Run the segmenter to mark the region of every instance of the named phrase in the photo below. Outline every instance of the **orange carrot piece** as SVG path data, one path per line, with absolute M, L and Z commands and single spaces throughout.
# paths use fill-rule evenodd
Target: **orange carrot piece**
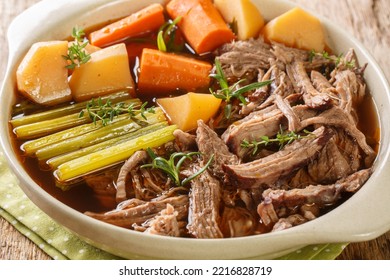
M 213 51 L 218 47 L 225 43 L 232 41 L 235 37 L 234 33 L 230 30 L 220 14 L 213 4 L 211 0 L 173 0 L 167 4 L 166 8 L 169 15 L 173 20 L 181 15 L 182 18 L 178 24 L 187 40 L 196 53 L 201 54 Z
M 107 46 L 127 38 L 158 29 L 165 22 L 164 13 L 164 8 L 159 4 L 151 4 L 145 8 L 129 16 L 118 21 L 112 23 L 96 31 L 92 32 L 89 36 L 89 40 L 91 44 L 100 47 Z
M 210 63 L 202 61 L 192 58 L 176 54 L 163 52 L 158 50 L 150 49 L 143 49 L 140 66 L 140 70 L 138 84 L 138 92 L 144 94 L 152 94 L 156 96 L 160 96 L 168 94 L 178 90 L 183 91 L 194 91 L 208 88 L 210 81 L 209 75 L 212 68 Z

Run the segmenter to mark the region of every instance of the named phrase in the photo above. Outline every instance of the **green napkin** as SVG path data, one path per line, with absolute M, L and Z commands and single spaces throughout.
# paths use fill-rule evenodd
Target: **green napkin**
M 12 224 L 15 228 L 32 241 L 50 256 L 54 259 L 93 260 L 121 259 L 111 254 L 94 247 L 83 241 L 60 225 L 55 222 L 32 203 L 20 188 L 14 175 L 9 169 L 6 162 L 2 151 L 0 151 L 0 215 Z M 336 258 L 342 251 L 347 244 L 323 244 L 308 246 L 279 258 L 286 260 L 302 260 L 315 259 L 328 260 Z

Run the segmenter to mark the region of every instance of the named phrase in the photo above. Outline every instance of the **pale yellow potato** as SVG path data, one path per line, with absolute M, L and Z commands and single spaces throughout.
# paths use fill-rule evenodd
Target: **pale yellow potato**
M 68 41 L 50 41 L 48 42 L 40 42 L 33 44 L 19 66 L 16 73 L 17 85 L 19 91 L 26 97 L 34 102 L 45 105 L 55 105 L 72 99 L 71 92 L 68 83 L 68 70 L 66 69 L 67 61 L 62 57 L 67 55 L 68 45 Z
M 131 76 L 127 52 L 125 44 L 121 43 L 93 52 L 89 61 L 79 67 L 75 68 L 70 78 L 69 83 L 72 93 L 73 98 L 77 101 L 84 101 L 118 91 L 123 90 L 127 90 L 130 94 L 134 94 L 134 82 Z
M 185 131 L 189 131 L 197 128 L 197 121 L 200 119 L 206 122 L 217 113 L 218 110 L 221 103 L 221 99 L 215 98 L 212 94 L 208 94 L 196 93 L 192 92 L 176 97 L 159 98 L 156 100 L 157 104 L 161 107 L 169 119 L 172 124 L 176 124 L 181 130 Z
M 272 20 L 265 25 L 261 32 L 267 42 L 275 41 L 283 44 L 287 46 L 307 50 L 314 50 L 317 52 L 322 52 L 326 46 L 324 30 L 322 25 L 319 19 L 298 7 L 296 7 Z
M 264 25 L 264 20 L 260 12 L 256 6 L 249 0 L 214 0 L 215 5 L 223 17 L 225 21 L 231 24 L 235 21 L 237 25 L 237 38 L 240 40 L 248 40 L 246 39 L 257 37 L 261 29 Z

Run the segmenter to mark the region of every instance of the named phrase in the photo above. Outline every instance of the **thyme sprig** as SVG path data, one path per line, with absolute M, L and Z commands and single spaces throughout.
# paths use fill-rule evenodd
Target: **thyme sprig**
M 257 82 L 253 83 L 240 87 L 240 86 L 246 79 L 242 79 L 230 86 L 229 85 L 224 73 L 220 62 L 217 58 L 215 61 L 215 69 L 216 67 L 215 73 L 211 74 L 210 76 L 218 81 L 220 89 L 216 91 L 210 90 L 211 94 L 215 97 L 223 100 L 226 104 L 224 113 L 226 118 L 229 119 L 231 115 L 232 111 L 232 101 L 237 99 L 242 103 L 240 104 L 246 105 L 247 101 L 244 94 L 248 92 L 270 84 L 273 81 L 268 80 L 261 82 Z
M 174 21 L 169 21 L 163 24 L 159 29 L 157 37 L 157 45 L 159 50 L 162 51 L 166 52 L 175 51 L 180 51 L 182 50 L 184 46 L 182 45 L 175 44 L 176 33 L 177 29 L 177 24 L 181 21 L 182 17 L 180 16 L 173 20 Z
M 132 103 L 128 105 L 122 101 L 113 105 L 110 99 L 105 102 L 99 97 L 98 99 L 93 99 L 88 102 L 85 110 L 80 111 L 79 116 L 81 118 L 87 113 L 89 117 L 93 122 L 96 126 L 97 121 L 101 121 L 103 126 L 105 126 L 114 120 L 114 118 L 124 113 L 128 113 L 131 119 L 143 126 L 145 123 L 134 117 L 139 113 L 143 119 L 147 120 L 145 113 L 155 113 L 155 107 L 147 107 L 147 102 L 143 103 L 140 108 L 136 108 L 136 104 Z
M 279 147 L 279 150 L 283 149 L 283 147 L 291 143 L 296 140 L 303 139 L 301 138 L 309 137 L 313 135 L 310 131 L 306 130 L 302 130 L 305 134 L 306 135 L 302 135 L 292 131 L 287 132 L 283 131 L 282 127 L 280 127 L 280 130 L 275 137 L 276 138 L 269 138 L 268 136 L 264 136 L 260 137 L 260 140 L 254 140 L 250 141 L 246 140 L 243 140 L 240 147 L 253 149 L 252 151 L 252 155 L 254 155 L 258 152 L 259 148 L 259 146 L 266 146 L 272 143 L 276 143 Z
M 339 54 L 338 56 L 332 55 L 331 56 L 328 52 L 324 51 L 321 53 L 314 51 L 316 50 L 311 50 L 309 53 L 309 62 L 313 62 L 313 59 L 317 56 L 319 56 L 333 62 L 334 63 L 336 67 L 341 63 L 346 64 L 344 65 L 348 68 L 352 68 L 356 66 L 355 62 L 354 60 L 350 61 L 345 60 L 343 53 Z
M 66 68 L 71 69 L 78 67 L 82 64 L 84 64 L 90 60 L 91 56 L 85 51 L 85 47 L 88 45 L 88 41 L 84 41 L 85 31 L 84 33 L 83 29 L 76 26 L 76 27 L 73 28 L 72 32 L 72 36 L 74 40 L 68 47 L 68 54 L 62 57 L 66 60 L 70 62 L 69 63 L 66 67 Z
M 180 178 L 180 173 L 181 167 L 186 159 L 192 160 L 194 156 L 202 154 L 199 152 L 190 152 L 186 153 L 182 152 L 178 152 L 172 153 L 168 159 L 158 156 L 151 150 L 153 149 L 148 148 L 147 151 L 149 155 L 152 159 L 152 163 L 142 165 L 141 168 L 153 168 L 161 170 L 167 174 L 173 181 L 175 185 L 180 187 L 185 185 L 189 182 L 194 179 L 206 170 L 209 166 L 214 158 L 213 154 L 204 167 L 199 170 L 195 173 L 188 177 L 182 180 Z

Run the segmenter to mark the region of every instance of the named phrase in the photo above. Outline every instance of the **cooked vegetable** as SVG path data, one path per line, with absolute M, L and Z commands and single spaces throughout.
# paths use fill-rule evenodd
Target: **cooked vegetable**
M 23 143 L 21 147 L 24 152 L 28 155 L 33 155 L 39 149 L 48 145 L 55 143 L 64 141 L 70 138 L 76 137 L 101 128 L 104 127 L 102 120 L 95 123 L 90 123 L 79 125 L 63 130 L 38 138 Z M 113 122 L 119 121 L 125 119 L 129 119 L 129 115 L 124 114 L 124 115 L 117 117 Z M 136 103 L 140 104 L 139 100 L 135 100 Z M 79 117 L 79 113 L 77 113 L 77 117 Z M 92 122 L 92 120 L 89 121 Z
M 213 4 L 211 0 L 172 0 L 167 4 L 166 8 L 169 15 L 173 20 L 181 16 L 183 18 L 178 24 L 186 39 L 197 54 L 201 54 L 213 51 L 218 47 L 225 43 L 232 41 L 235 37 L 234 33 L 230 30 L 220 14 Z
M 181 152 L 176 152 L 170 155 L 170 157 L 168 160 L 162 157 L 157 156 L 149 147 L 147 151 L 149 155 L 152 159 L 152 163 L 143 165 L 142 164 L 141 168 L 146 168 L 146 167 L 163 170 L 168 176 L 170 176 L 176 186 L 184 186 L 189 182 L 194 179 L 206 170 L 211 163 L 215 155 L 212 155 L 206 165 L 190 176 L 186 178 L 181 180 L 180 175 L 181 168 L 183 164 L 186 159 L 193 160 L 193 157 L 202 154 L 199 152 L 191 152 L 187 153 Z
M 59 155 L 87 147 L 111 139 L 136 131 L 142 127 L 135 121 L 124 114 L 119 120 L 111 122 L 110 124 L 99 127 L 99 129 L 91 131 L 75 137 L 70 137 L 66 140 L 48 145 L 37 150 L 35 154 L 40 161 L 46 160 Z M 147 116 L 148 122 L 145 123 L 145 126 L 160 122 L 165 119 L 160 112 L 159 114 L 152 114 L 148 113 Z M 142 118 L 140 114 L 134 117 L 142 120 Z
M 131 75 L 128 60 L 126 48 L 125 44 L 118 44 L 98 51 L 91 54 L 91 59 L 86 63 L 77 68 L 75 68 L 69 82 L 73 97 L 77 101 L 84 101 L 92 98 L 97 97 L 121 90 L 126 90 L 133 95 L 134 91 L 134 82 Z
M 56 118 L 79 112 L 86 107 L 87 102 L 80 102 L 69 105 L 37 113 L 14 118 L 10 122 L 13 128 L 15 128 L 19 126 L 42 121 L 55 119 Z M 112 103 L 120 102 L 129 99 L 130 95 L 126 92 L 120 92 L 101 97 L 103 101 L 110 99 Z M 134 98 L 132 101 L 136 101 Z
M 77 27 L 74 27 L 72 31 L 72 36 L 74 39 L 74 41 L 69 43 L 68 46 L 68 54 L 65 56 L 63 56 L 65 60 L 67 60 L 68 64 L 65 68 L 72 69 L 78 67 L 82 64 L 84 64 L 90 60 L 90 55 L 86 50 L 87 45 L 89 44 L 88 41 L 83 42 L 83 38 L 85 35 L 84 30 Z
M 71 152 L 60 155 L 49 159 L 45 162 L 54 170 L 61 164 L 82 156 L 110 147 L 128 140 L 133 139 L 157 130 L 162 128 L 168 126 L 168 121 L 163 121 L 155 124 L 152 124 L 143 128 L 133 131 L 134 130 L 128 131 L 128 133 L 118 137 L 104 141 L 100 143 L 90 146 Z
M 163 12 L 164 12 L 163 7 L 159 4 L 151 4 L 145 8 L 127 17 L 115 22 L 108 25 L 96 31 L 92 32 L 89 36 L 89 40 L 93 45 L 101 47 L 113 44 L 125 39 L 131 37 L 145 33 L 149 31 L 157 30 L 165 21 Z
M 246 40 L 250 38 L 255 38 L 259 33 L 261 29 L 264 25 L 264 20 L 260 12 L 256 6 L 249 0 L 214 0 L 214 3 L 226 22 L 230 23 L 233 27 L 233 29 L 236 33 L 239 40 Z
M 152 94 L 156 96 L 169 93 L 176 90 L 195 91 L 199 89 L 208 88 L 210 80 L 209 75 L 212 67 L 210 63 L 209 63 L 184 56 L 151 49 L 144 49 L 141 58 L 140 71 L 138 83 L 138 90 L 144 94 Z
M 72 100 L 71 91 L 68 84 L 68 70 L 66 69 L 67 63 L 62 57 L 67 55 L 68 47 L 68 41 L 50 41 L 48 42 L 40 42 L 33 44 L 17 69 L 16 76 L 18 90 L 28 99 L 39 104 L 50 105 L 54 105 Z
M 300 8 L 296 7 L 281 15 L 275 18 L 266 24 L 262 30 L 262 34 L 267 42 L 273 41 L 281 43 L 287 46 L 311 51 L 322 52 L 325 47 L 325 37 L 322 25 L 318 18 L 317 18 Z
M 54 174 L 59 182 L 63 182 L 74 179 L 78 177 L 111 165 L 117 164 L 129 158 L 136 151 L 149 148 L 159 147 L 167 142 L 174 140 L 173 131 L 177 129 L 177 126 L 172 125 L 142 136 L 138 138 L 129 140 L 114 146 L 87 155 L 70 161 L 60 165 Z
M 197 121 L 201 119 L 206 122 L 213 116 L 215 115 L 219 108 L 221 100 L 216 98 L 210 94 L 203 94 L 190 92 L 184 95 L 179 96 L 175 97 L 161 98 L 156 100 L 157 104 L 162 107 L 162 108 L 172 123 L 177 125 L 181 130 L 186 131 L 192 130 L 197 128 Z

